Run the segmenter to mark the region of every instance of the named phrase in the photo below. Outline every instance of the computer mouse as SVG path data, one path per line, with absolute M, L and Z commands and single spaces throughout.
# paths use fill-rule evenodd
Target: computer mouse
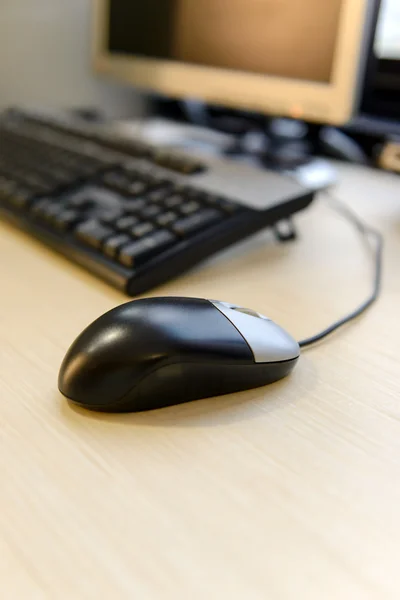
M 61 366 L 58 385 L 60 392 L 73 402 L 88 409 L 111 412 L 129 412 L 144 411 L 261 386 L 277 381 L 290 373 L 298 360 L 300 352 L 298 343 L 285 331 L 270 319 L 251 310 L 225 302 L 194 298 L 162 297 L 135 300 L 122 305 L 104 314 L 85 329 L 70 347 Z

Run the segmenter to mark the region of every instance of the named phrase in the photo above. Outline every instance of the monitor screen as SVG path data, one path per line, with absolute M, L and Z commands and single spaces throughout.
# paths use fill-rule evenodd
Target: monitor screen
M 382 4 L 377 29 L 375 43 L 375 51 L 377 56 L 381 59 L 389 59 L 400 60 L 400 0 L 384 0 Z
M 164 59 L 198 65 L 321 83 L 330 83 L 331 79 L 343 0 L 118 0 L 109 0 L 108 51 L 112 53 L 142 56 L 158 59 Z

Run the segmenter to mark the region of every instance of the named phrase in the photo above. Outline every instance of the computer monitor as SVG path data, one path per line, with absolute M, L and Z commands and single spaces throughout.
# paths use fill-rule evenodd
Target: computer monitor
M 147 89 L 177 98 L 198 98 L 213 104 L 325 123 L 340 124 L 346 122 L 352 114 L 357 100 L 363 61 L 363 44 L 367 27 L 372 0 L 95 0 L 94 66 L 97 71 Z

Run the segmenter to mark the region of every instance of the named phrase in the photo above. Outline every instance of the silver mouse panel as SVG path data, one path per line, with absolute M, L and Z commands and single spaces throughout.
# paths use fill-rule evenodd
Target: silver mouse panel
M 253 353 L 255 362 L 259 363 L 278 362 L 292 360 L 298 358 L 300 354 L 300 349 L 296 340 L 282 328 L 268 318 L 250 309 L 245 308 L 225 302 L 209 300 L 236 328 L 241 334 L 248 344 Z

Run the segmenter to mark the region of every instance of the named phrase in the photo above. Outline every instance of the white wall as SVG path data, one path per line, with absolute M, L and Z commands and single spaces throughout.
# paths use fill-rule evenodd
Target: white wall
M 400 59 L 400 5 L 399 0 L 383 0 L 378 25 L 376 43 L 376 48 L 379 56 L 382 58 Z
M 116 84 L 103 81 L 91 73 L 90 58 L 90 16 L 91 0 L 0 0 L 0 109 L 10 105 L 51 108 L 91 105 L 99 106 L 111 115 L 127 115 L 137 113 L 142 103 L 133 90 Z

